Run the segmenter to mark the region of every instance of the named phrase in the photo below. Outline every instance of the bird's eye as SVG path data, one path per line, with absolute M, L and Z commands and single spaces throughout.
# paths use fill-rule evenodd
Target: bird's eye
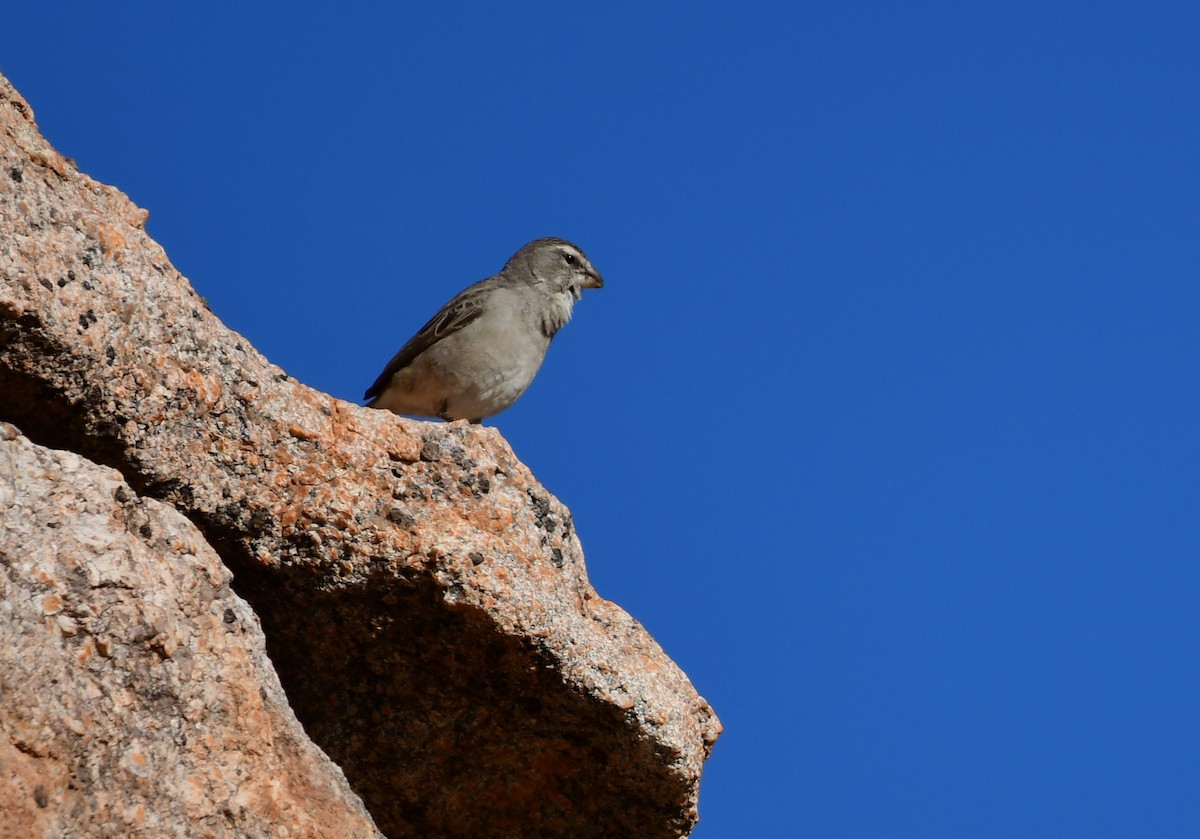
M 567 252 L 563 252 L 563 256 L 565 260 L 568 264 L 573 265 L 576 263 L 576 259 L 575 255 Z

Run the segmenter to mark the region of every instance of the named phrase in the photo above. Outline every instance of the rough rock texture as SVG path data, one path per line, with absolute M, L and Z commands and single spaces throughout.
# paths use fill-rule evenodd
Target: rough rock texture
M 30 443 L 11 425 L 0 423 L 0 728 L 0 774 L 6 794 L 0 795 L 0 837 L 159 835 L 191 836 L 372 837 L 380 835 L 339 769 L 312 744 L 291 711 L 266 654 L 265 641 L 254 613 L 229 587 L 231 574 L 192 524 L 169 506 L 136 496 L 115 470 L 94 464 L 73 453 L 48 450 Z
M 261 619 L 269 652 L 292 707 L 313 740 L 339 765 L 386 835 L 679 837 L 694 825 L 699 772 L 721 728 L 711 709 L 641 625 L 591 588 L 569 512 L 539 485 L 493 428 L 411 421 L 345 403 L 296 383 L 218 321 L 142 229 L 146 215 L 118 191 L 87 178 L 39 136 L 27 103 L 0 77 L 0 415 L 39 444 L 70 450 L 117 469 L 138 495 L 163 501 L 189 518 L 235 574 L 234 585 Z

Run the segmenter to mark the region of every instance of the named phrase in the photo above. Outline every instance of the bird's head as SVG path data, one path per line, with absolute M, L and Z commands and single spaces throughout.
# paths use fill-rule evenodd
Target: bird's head
M 575 300 L 580 299 L 583 288 L 602 288 L 605 282 L 580 248 L 566 240 L 555 238 L 542 238 L 525 245 L 510 261 L 507 267 L 523 264 L 535 281 L 546 283 L 556 292 L 566 292 Z

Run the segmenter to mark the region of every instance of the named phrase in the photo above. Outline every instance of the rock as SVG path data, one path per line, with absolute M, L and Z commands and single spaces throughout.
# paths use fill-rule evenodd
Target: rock
M 295 382 L 220 323 L 142 228 L 147 216 L 118 191 L 89 179 L 42 140 L 25 101 L 0 76 L 0 415 L 39 444 L 71 451 L 116 469 L 137 495 L 169 504 L 190 519 L 234 574 L 234 587 L 260 617 L 270 655 L 294 711 L 313 740 L 339 765 L 385 835 L 682 837 L 694 826 L 700 769 L 721 729 L 713 711 L 639 623 L 591 588 L 570 512 L 540 486 L 494 428 L 413 421 L 346 403 Z
M 292 712 L 266 654 L 264 638 L 254 613 L 230 588 L 230 573 L 193 525 L 168 505 L 137 497 L 117 472 L 73 454 L 32 445 L 11 425 L 0 423 L 0 648 L 0 761 L 4 792 L 0 794 L 0 836 L 164 836 L 376 837 L 381 835 L 339 769 L 309 740 Z

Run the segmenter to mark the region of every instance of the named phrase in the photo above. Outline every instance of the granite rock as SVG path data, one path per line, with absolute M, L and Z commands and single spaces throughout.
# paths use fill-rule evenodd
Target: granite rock
M 709 704 L 637 621 L 593 590 L 570 512 L 538 483 L 494 428 L 414 421 L 340 401 L 292 379 L 219 321 L 143 229 L 147 216 L 116 189 L 95 182 L 50 147 L 38 132 L 28 104 L 0 77 L 0 416 L 40 445 L 72 451 L 117 470 L 138 496 L 161 501 L 187 516 L 234 574 L 234 588 L 255 610 L 291 706 L 314 742 L 334 759 L 386 835 L 683 837 L 694 826 L 699 775 L 721 728 Z
M 71 453 L 40 448 L 21 436 L 13 425 L 0 423 L 0 750 L 0 835 L 7 837 L 168 836 L 378 837 L 379 831 L 338 768 L 310 741 L 292 712 L 269 660 L 256 615 L 230 588 L 231 574 L 194 526 L 170 506 L 137 496 L 117 472 Z

